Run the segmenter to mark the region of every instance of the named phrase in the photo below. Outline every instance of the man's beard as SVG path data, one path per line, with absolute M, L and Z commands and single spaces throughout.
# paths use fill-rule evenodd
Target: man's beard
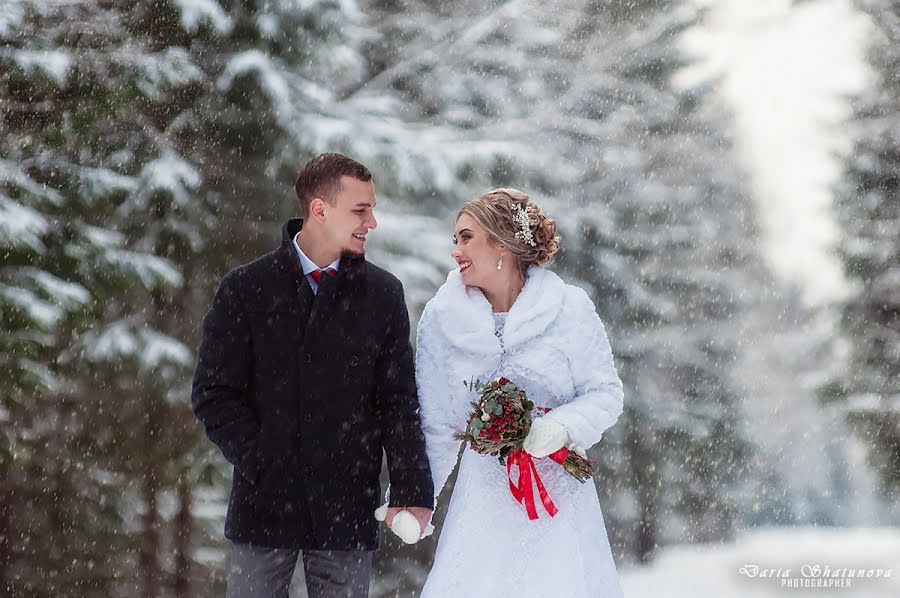
M 350 249 L 346 248 L 341 251 L 341 258 L 354 259 L 361 259 L 365 257 L 365 251 L 357 251 Z

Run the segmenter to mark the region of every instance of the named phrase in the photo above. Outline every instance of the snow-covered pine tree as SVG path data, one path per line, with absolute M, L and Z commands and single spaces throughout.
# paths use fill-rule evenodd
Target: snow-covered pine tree
M 129 242 L 110 219 L 118 204 L 137 187 L 137 179 L 118 167 L 131 141 L 122 134 L 107 148 L 107 138 L 116 136 L 114 113 L 121 106 L 105 97 L 90 101 L 104 55 L 98 33 L 106 28 L 105 11 L 92 3 L 71 3 L 49 6 L 42 2 L 16 2 L 0 17 L 0 101 L 3 105 L 2 167 L 4 184 L 0 200 L 0 242 L 4 258 L 0 276 L 0 300 L 4 322 L 2 396 L 4 493 L 3 542 L 6 558 L 0 559 L 0 580 L 11 595 L 53 596 L 74 593 L 87 596 L 108 594 L 126 565 L 117 559 L 125 545 L 119 502 L 123 479 L 108 466 L 101 448 L 106 430 L 95 427 L 107 407 L 87 391 L 96 372 L 81 366 L 83 339 L 103 323 L 108 306 L 181 286 L 183 278 L 175 264 Z
M 2 273 L 3 318 L 17 334 L 3 340 L 4 366 L 16 375 L 4 378 L 19 394 L 3 406 L 4 452 L 20 459 L 8 473 L 21 483 L 0 497 L 0 522 L 11 522 L 2 547 L 17 547 L 2 569 L 14 594 L 58 595 L 65 587 L 86 596 L 218 593 L 215 585 L 191 583 L 191 577 L 208 580 L 207 566 L 223 567 L 221 516 L 230 470 L 203 436 L 189 409 L 190 377 L 199 324 L 217 282 L 226 269 L 263 253 L 279 242 L 280 219 L 297 211 L 291 186 L 297 166 L 323 144 L 312 124 L 333 98 L 329 87 L 358 76 L 353 4 L 177 0 L 142 0 L 135 2 L 18 2 L 2 16 L 4 134 L 2 243 L 7 256 Z M 58 388 L 63 408 L 52 418 L 43 397 Z M 47 448 L 42 454 L 23 452 L 23 437 Z M 37 437 L 20 423 L 31 420 L 47 434 Z M 326 131 L 334 115 L 320 119 Z M 41 500 L 28 502 L 24 493 L 36 494 Z M 13 438 L 11 420 L 23 434 Z M 23 544 L 22 529 L 33 531 Z
M 60 349 L 56 333 L 71 327 L 72 322 L 94 299 L 92 288 L 111 278 L 121 285 L 123 278 L 150 288 L 178 285 L 181 277 L 171 264 L 144 253 L 127 251 L 122 237 L 93 223 L 94 207 L 112 201 L 132 188 L 134 182 L 107 169 L 82 167 L 54 158 L 51 149 L 58 154 L 75 153 L 75 140 L 66 137 L 72 132 L 74 114 L 63 105 L 65 92 L 69 89 L 72 57 L 65 51 L 28 46 L 35 22 L 13 21 L 8 14 L 0 26 L 5 46 L 0 54 L 3 116 L 2 192 L 0 202 L 0 242 L 3 248 L 2 293 L 4 329 L 12 333 L 3 336 L 3 383 L 8 385 L 3 397 L 51 390 L 60 386 L 58 372 L 49 366 Z M 19 9 L 27 12 L 31 7 L 24 3 Z
M 575 148 L 576 156 L 590 155 L 571 194 L 583 200 L 572 204 L 573 251 L 564 254 L 563 268 L 592 288 L 602 317 L 612 325 L 614 349 L 629 396 L 620 426 L 614 429 L 600 457 L 607 469 L 600 487 L 615 507 L 608 512 L 615 533 L 636 528 L 636 537 L 622 538 L 637 557 L 646 561 L 658 545 L 674 541 L 713 541 L 731 536 L 738 513 L 738 498 L 750 452 L 742 422 L 742 401 L 730 372 L 742 344 L 731 325 L 760 298 L 759 285 L 765 274 L 759 266 L 751 208 L 726 137 L 726 124 L 703 107 L 707 89 L 675 90 L 671 78 L 685 63 L 676 46 L 679 33 L 695 21 L 692 12 L 670 3 L 645 2 L 626 10 L 614 3 L 596 3 L 592 26 L 601 31 L 607 52 L 586 53 L 582 72 L 605 72 L 606 80 L 598 80 L 580 100 L 594 110 L 582 114 L 587 126 L 595 127 L 593 152 Z
M 879 476 L 886 505 L 894 509 L 893 517 L 900 516 L 896 509 L 900 488 L 900 290 L 900 163 L 900 7 L 899 3 L 888 0 L 860 0 L 856 3 L 872 17 L 875 28 L 869 55 L 878 82 L 856 102 L 856 117 L 852 128 L 856 147 L 846 161 L 845 176 L 836 191 L 835 207 L 843 234 L 839 249 L 846 275 L 857 284 L 859 292 L 844 304 L 841 322 L 843 335 L 849 347 L 846 369 L 835 382 L 821 390 L 824 402 L 840 401 L 845 405 L 849 420 L 869 447 L 868 460 Z
M 485 158 L 459 169 L 449 185 L 432 182 L 449 218 L 462 201 L 494 184 L 525 188 L 560 222 L 565 247 L 557 268 L 569 279 L 589 288 L 608 327 L 627 393 L 626 414 L 599 451 L 604 468 L 597 482 L 607 497 L 607 519 L 616 549 L 646 559 L 657 544 L 678 539 L 709 540 L 729 536 L 736 513 L 736 489 L 749 455 L 741 424 L 740 399 L 728 373 L 739 345 L 725 324 L 757 299 L 754 289 L 759 280 L 753 224 L 740 177 L 732 164 L 723 124 L 702 110 L 703 89 L 675 90 L 670 76 L 684 64 L 676 46 L 679 33 L 696 17 L 683 3 L 651 2 L 628 3 L 600 2 L 568 3 L 551 11 L 533 2 L 467 2 L 444 5 L 407 0 L 375 3 L 380 36 L 372 49 L 375 76 L 357 94 L 383 89 L 400 97 L 406 119 L 456 131 L 457 143 L 480 147 Z M 431 158 L 456 149 L 435 144 Z
M 382 168 L 395 183 L 388 191 L 413 212 L 426 211 L 434 217 L 429 233 L 393 239 L 394 263 L 404 255 L 427 259 L 434 278 L 421 277 L 416 292 L 424 301 L 431 297 L 453 263 L 449 258 L 454 217 L 462 203 L 494 186 L 509 185 L 524 189 L 556 215 L 544 196 L 560 188 L 573 169 L 560 173 L 555 166 L 563 161 L 559 150 L 570 143 L 554 131 L 547 121 L 557 116 L 555 101 L 565 84 L 555 80 L 578 66 L 565 62 L 568 53 L 563 40 L 579 17 L 580 3 L 548 11 L 535 2 L 473 1 L 442 3 L 414 0 L 368 2 L 366 12 L 377 34 L 365 48 L 370 61 L 370 77 L 347 97 L 365 103 L 373 98 L 388 97 L 400 116 L 394 126 L 414 137 L 419 158 L 409 165 L 402 154 L 404 133 L 392 136 L 397 150 L 387 147 Z M 376 555 L 376 569 L 382 579 L 401 592 L 413 593 L 419 588 L 434 549 L 430 542 L 423 542 L 407 552 L 386 551 Z M 442 500 L 436 518 L 440 522 L 447 504 Z M 443 493 L 448 497 L 454 484 L 452 477 Z M 400 548 L 392 537 L 385 538 L 390 547 Z

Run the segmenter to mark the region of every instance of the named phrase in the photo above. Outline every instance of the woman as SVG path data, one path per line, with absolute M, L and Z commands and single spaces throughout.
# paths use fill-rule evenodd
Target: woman
M 497 189 L 465 204 L 457 215 L 452 256 L 459 264 L 426 307 L 418 327 L 416 369 L 423 428 L 437 496 L 455 465 L 461 444 L 452 435 L 464 429 L 473 396 L 463 382 L 478 379 L 484 382 L 504 376 L 525 390 L 536 406 L 551 409 L 541 418 L 539 409 L 524 447 L 535 459 L 537 472 L 559 513 L 551 517 L 534 491 L 540 518 L 532 521 L 510 491 L 507 468 L 495 458 L 465 449 L 431 572 L 422 593 L 424 597 L 492 596 L 539 597 L 556 596 L 606 598 L 622 596 L 594 482 L 580 483 L 565 473 L 561 465 L 546 457 L 564 446 L 583 455 L 617 419 L 622 410 L 623 392 L 605 331 L 587 294 L 544 269 L 560 246 L 555 225 L 527 195 L 514 189 Z M 517 482 L 517 469 L 510 473 Z

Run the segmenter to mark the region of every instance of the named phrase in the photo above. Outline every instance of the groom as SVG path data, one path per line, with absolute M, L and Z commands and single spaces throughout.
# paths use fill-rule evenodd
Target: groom
M 388 524 L 400 509 L 407 508 L 424 529 L 431 516 L 433 489 L 419 417 L 408 317 L 401 283 L 392 275 L 364 259 L 367 232 L 377 226 L 373 211 L 377 202 L 371 175 L 365 166 L 339 153 L 314 156 L 300 171 L 295 186 L 303 218 L 289 219 L 283 226 L 281 247 L 225 274 L 206 315 L 192 395 L 193 409 L 209 436 L 235 468 L 224 534 L 233 543 L 227 597 L 286 596 L 295 565 L 301 554 L 310 597 L 367 596 L 374 549 L 378 546 L 378 524 L 373 515 L 379 504 L 382 448 L 387 456 L 391 485 Z

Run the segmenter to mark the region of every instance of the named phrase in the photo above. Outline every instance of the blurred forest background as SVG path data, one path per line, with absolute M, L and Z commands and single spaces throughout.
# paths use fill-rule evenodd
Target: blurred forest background
M 713 76 L 677 83 L 696 60 L 682 45 L 685 34 L 704 25 L 705 7 L 686 0 L 575 0 L 550 6 L 535 1 L 307 0 L 4 0 L 0 14 L 0 368 L 0 594 L 12 596 L 222 596 L 229 548 L 221 532 L 231 472 L 190 413 L 190 385 L 202 318 L 222 274 L 278 246 L 281 222 L 299 211 L 291 189 L 297 169 L 318 151 L 342 151 L 372 168 L 379 197 L 379 225 L 370 242 L 369 259 L 395 272 L 405 284 L 413 324 L 449 270 L 453 216 L 463 201 L 497 185 L 523 188 L 559 221 L 564 243 L 554 270 L 591 294 L 606 325 L 626 392 L 624 415 L 592 453 L 600 465 L 597 483 L 616 560 L 623 569 L 650 566 L 658 550 L 672 544 L 728 542 L 744 530 L 762 526 L 899 526 L 900 510 L 900 1 L 858 0 L 851 7 L 871 23 L 863 54 L 871 82 L 847 100 L 850 111 L 841 126 L 850 144 L 840 159 L 828 206 L 839 231 L 831 249 L 849 289 L 839 301 L 809 302 L 799 283 L 780 277 L 765 249 L 763 204 L 738 153 L 733 118 Z M 385 535 L 377 559 L 372 595 L 413 595 L 427 574 L 436 539 L 407 548 Z M 803 221 L 782 223 L 801 232 Z

